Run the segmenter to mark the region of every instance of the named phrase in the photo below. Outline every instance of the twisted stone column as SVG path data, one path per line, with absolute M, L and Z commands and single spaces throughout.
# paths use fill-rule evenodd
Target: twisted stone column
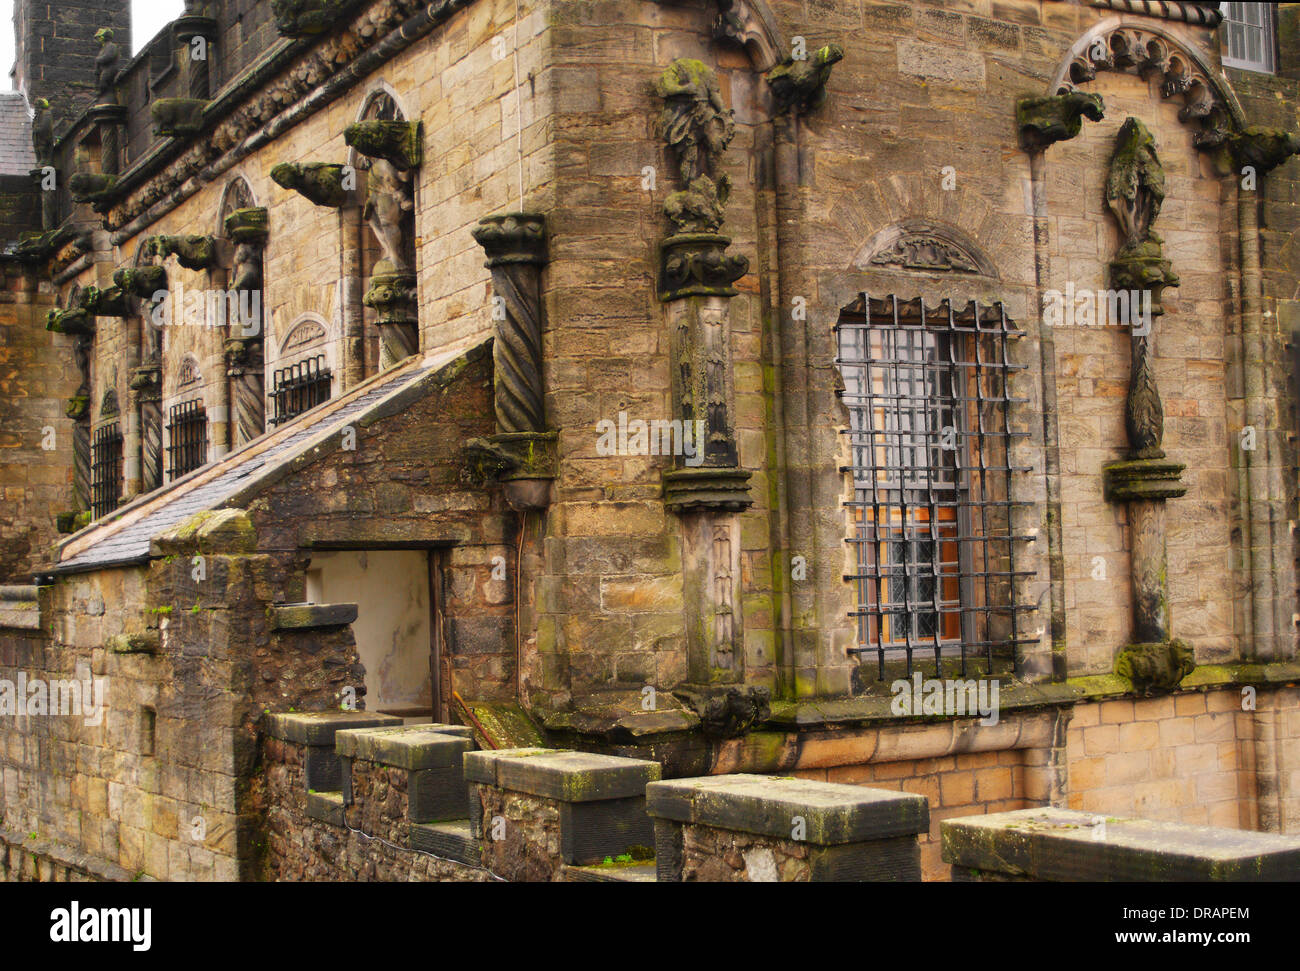
M 482 477 L 505 480 L 507 500 L 517 509 L 545 508 L 550 502 L 550 484 L 555 475 L 556 435 L 546 430 L 542 362 L 543 317 L 540 275 L 547 258 L 544 216 L 534 214 L 516 213 L 484 218 L 472 233 L 489 257 L 485 264 L 491 271 L 494 291 L 492 315 L 494 326 L 494 390 L 497 433 L 489 439 L 471 441 L 469 449 Z

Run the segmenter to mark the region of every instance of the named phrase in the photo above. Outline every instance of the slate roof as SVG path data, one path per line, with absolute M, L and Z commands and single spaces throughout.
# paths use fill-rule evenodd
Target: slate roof
M 21 92 L 0 92 L 0 175 L 16 175 L 27 176 L 37 163 L 32 142 L 32 122 L 26 98 Z
M 328 401 L 228 455 L 117 510 L 110 519 L 98 522 L 66 540 L 54 573 L 82 572 L 149 559 L 150 540 L 202 511 L 216 509 L 240 491 L 273 473 L 347 425 L 359 420 L 423 378 L 460 357 L 473 345 L 463 343 L 413 359 L 368 381 L 339 398 Z M 75 544 L 77 552 L 68 557 L 68 549 Z

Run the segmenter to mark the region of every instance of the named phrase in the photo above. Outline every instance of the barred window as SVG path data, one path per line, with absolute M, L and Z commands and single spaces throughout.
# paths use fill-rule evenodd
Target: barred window
M 1223 16 L 1221 40 L 1223 65 L 1266 73 L 1274 73 L 1275 30 L 1272 4 L 1260 3 L 1231 2 L 1220 4 Z
M 119 505 L 123 482 L 123 437 L 118 423 L 114 422 L 103 426 L 96 430 L 92 445 L 92 515 L 94 519 L 99 519 L 115 510 Z
M 270 422 L 276 426 L 330 399 L 333 373 L 325 365 L 324 355 L 318 355 L 274 371 L 272 390 L 273 414 Z
M 200 467 L 206 462 L 207 450 L 207 418 L 201 399 L 193 399 L 171 407 L 168 428 L 168 474 L 170 480 L 174 480 Z
M 945 656 L 958 658 L 964 676 L 968 659 L 982 658 L 991 669 L 995 655 L 1011 656 L 1022 635 L 1018 615 L 1029 608 L 1015 602 L 1015 578 L 1032 574 L 1015 568 L 1011 516 L 1010 474 L 1025 470 L 1010 466 L 1008 444 L 1025 433 L 1010 430 L 1009 407 L 1025 400 L 1008 395 L 1009 374 L 1024 367 L 1008 361 L 1008 341 L 1019 336 L 999 304 L 981 308 L 973 301 L 961 310 L 946 302 L 928 311 L 920 300 L 874 299 L 865 295 L 842 312 L 837 329 L 843 398 L 849 410 L 852 489 L 848 517 L 856 570 L 849 578 L 856 591 L 857 644 L 852 653 L 877 656 L 878 677 L 884 679 L 886 659 L 904 659 L 910 676 L 917 651 L 933 656 L 937 673 Z

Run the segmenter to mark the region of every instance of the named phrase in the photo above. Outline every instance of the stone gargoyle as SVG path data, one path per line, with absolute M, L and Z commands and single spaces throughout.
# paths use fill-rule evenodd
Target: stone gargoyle
M 700 717 L 704 734 L 718 738 L 733 738 L 744 734 L 756 725 L 770 717 L 771 691 L 764 686 L 717 685 L 703 686 L 690 686 L 684 685 L 671 692 Z
M 1099 94 L 1073 91 L 1054 96 L 1025 98 L 1017 102 L 1016 115 L 1022 146 L 1029 151 L 1037 151 L 1057 142 L 1074 138 L 1081 132 L 1083 118 L 1099 122 L 1104 116 L 1104 102 Z
M 280 163 L 272 168 L 270 173 L 272 180 L 282 187 L 297 192 L 314 204 L 330 208 L 340 208 L 347 202 L 349 191 L 344 185 L 346 166 L 338 163 Z
M 832 44 L 818 49 L 812 58 L 788 59 L 767 73 L 766 78 L 780 111 L 796 110 L 802 112 L 811 111 L 821 107 L 826 101 L 826 88 L 833 66 L 844 58 L 844 49 L 838 45 Z

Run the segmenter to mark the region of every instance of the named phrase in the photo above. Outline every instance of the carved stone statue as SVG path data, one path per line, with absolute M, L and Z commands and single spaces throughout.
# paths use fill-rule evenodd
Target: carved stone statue
M 53 114 L 48 100 L 41 98 L 36 100 L 32 134 L 33 145 L 38 167 L 52 164 L 54 139 L 53 126 Z
M 409 174 L 401 171 L 384 159 L 374 159 L 369 174 L 367 199 L 362 216 L 368 221 L 384 253 L 384 257 L 399 272 L 410 271 L 410 263 L 406 257 L 405 214 L 414 209 Z
M 718 232 L 723 221 L 722 209 L 729 193 L 729 176 L 716 174 L 720 159 L 735 134 L 733 112 L 724 105 L 715 73 L 699 60 L 677 59 L 665 70 L 656 83 L 657 92 L 666 102 L 660 121 L 661 132 L 668 146 L 677 156 L 681 183 L 685 189 L 670 196 L 664 211 L 677 225 L 679 232 Z
M 95 59 L 97 93 L 102 96 L 109 93 L 113 90 L 118 74 L 118 67 L 121 56 L 121 48 L 114 40 L 114 30 L 104 27 L 95 34 L 95 39 L 102 45 Z
M 805 112 L 817 109 L 826 102 L 826 85 L 829 80 L 833 66 L 844 58 L 844 49 L 835 43 L 817 50 L 812 58 L 800 60 L 789 59 L 769 72 L 766 78 L 781 111 L 795 110 Z
M 1162 240 L 1151 229 L 1165 197 L 1165 182 L 1163 170 L 1156 154 L 1154 138 L 1141 121 L 1130 116 L 1121 128 L 1112 160 L 1106 187 L 1106 199 L 1120 226 L 1127 247 L 1134 247 L 1149 239 L 1158 243 Z

